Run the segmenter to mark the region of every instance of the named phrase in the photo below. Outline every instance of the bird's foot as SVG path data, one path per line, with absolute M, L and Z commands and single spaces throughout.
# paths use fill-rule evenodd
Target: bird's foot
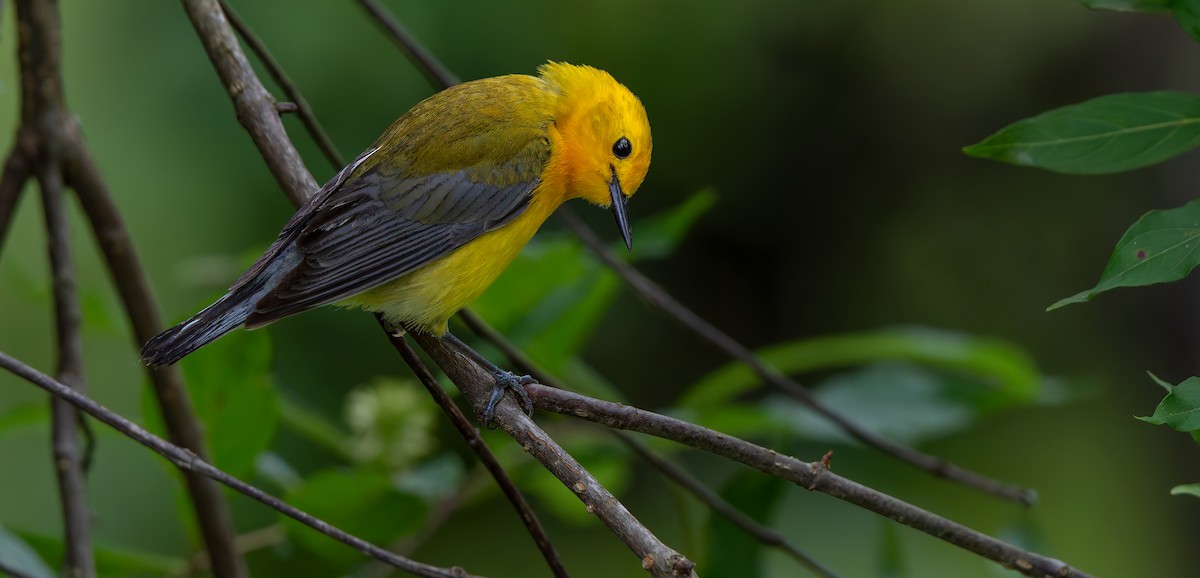
M 525 385 L 538 383 L 535 379 L 527 375 L 520 376 L 507 371 L 500 371 L 493 374 L 495 382 L 489 400 L 485 405 L 481 416 L 483 425 L 490 429 L 496 427 L 493 420 L 495 408 L 502 398 L 506 390 L 513 392 L 517 399 L 523 411 L 528 415 L 532 415 L 533 409 L 532 401 L 525 389 Z

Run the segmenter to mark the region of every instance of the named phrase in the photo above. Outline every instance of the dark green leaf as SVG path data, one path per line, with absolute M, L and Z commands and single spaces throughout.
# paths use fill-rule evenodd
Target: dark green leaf
M 704 574 L 719 578 L 736 578 L 762 576 L 763 571 L 761 555 L 765 547 L 762 542 L 752 537 L 739 527 L 718 514 L 711 514 L 709 525 L 709 563 Z M 721 488 L 720 495 L 734 507 L 760 523 L 767 523 L 788 486 L 781 478 L 765 476 L 758 472 L 742 471 L 733 476 Z
M 634 250 L 631 254 L 622 247 L 617 250 L 618 254 L 624 254 L 635 260 L 664 258 L 672 254 L 677 246 L 700 218 L 715 204 L 717 197 L 714 189 L 704 189 L 689 197 L 686 201 L 662 213 L 637 221 L 634 231 Z
M 34 549 L 21 538 L 0 525 L 0 558 L 9 566 L 36 578 L 55 578 L 56 574 L 42 559 Z
M 879 578 L 903 578 L 909 575 L 904 569 L 904 559 L 902 547 L 896 524 L 889 520 L 881 520 L 882 532 Z
M 427 514 L 427 504 L 421 499 L 411 494 L 397 490 L 386 475 L 364 471 L 339 471 L 327 470 L 311 475 L 302 486 L 288 493 L 288 503 L 348 532 L 375 544 L 386 544 L 421 527 Z M 289 518 L 283 518 L 288 534 L 310 551 L 339 567 L 363 560 L 362 554 L 351 548 Z
M 1173 387 L 1168 395 L 1160 402 L 1153 415 L 1144 417 L 1136 418 L 1157 425 L 1167 425 L 1176 431 L 1189 432 L 1200 429 L 1200 377 L 1191 377 L 1178 385 Z
M 1084 5 L 1093 9 L 1100 9 L 1133 12 L 1165 13 L 1170 11 L 1171 0 L 1084 0 Z
M 49 424 L 49 405 L 43 402 L 38 402 L 18 405 L 0 413 L 0 437 L 10 432 L 32 427 L 41 427 Z
M 1200 483 L 1194 483 L 1192 484 L 1181 485 L 1173 487 L 1170 491 L 1170 495 L 1189 495 L 1197 497 L 1200 497 Z
M 1129 228 L 1118 242 L 1097 284 L 1092 288 L 1054 303 L 1047 310 L 1052 310 L 1070 304 L 1089 301 L 1102 292 L 1121 287 L 1143 286 L 1183 279 L 1200 261 L 1200 198 L 1175 209 L 1149 211 Z
M 904 360 L 972 375 L 993 386 L 996 394 L 1014 399 L 1029 400 L 1037 395 L 1040 377 L 1030 357 L 1020 348 L 1000 340 L 926 328 L 891 328 L 867 332 L 829 336 L 774 345 L 757 352 L 761 359 L 784 374 L 797 374 L 812 371 L 863 364 L 883 360 Z M 680 402 L 681 407 L 713 407 L 725 404 L 760 384 L 758 376 L 742 363 L 731 363 L 709 374 L 697 383 Z
M 93 545 L 92 551 L 99 576 L 106 578 L 144 578 L 152 576 L 177 576 L 187 568 L 188 561 L 181 558 L 154 553 Z M 41 554 L 42 559 L 62 560 L 64 555 L 62 539 L 58 536 L 46 536 L 22 532 L 19 537 Z M 0 560 L 4 559 L 0 553 Z
M 953 384 L 923 369 L 910 365 L 880 364 L 834 377 L 821 384 L 816 393 L 818 400 L 835 412 L 853 416 L 856 424 L 872 432 L 909 444 L 959 431 L 970 425 L 980 414 L 975 408 L 955 397 Z M 815 414 L 806 406 L 790 398 L 771 398 L 764 404 L 777 423 L 785 425 L 802 438 L 850 443 L 849 439 L 843 431 Z
M 969 155 L 1019 165 L 1032 166 L 1059 172 L 1081 174 L 1115 173 L 1159 163 L 1200 145 L 1200 95 L 1176 92 L 1158 92 L 1113 94 L 1057 109 L 1012 124 L 979 143 L 966 147 L 963 151 Z

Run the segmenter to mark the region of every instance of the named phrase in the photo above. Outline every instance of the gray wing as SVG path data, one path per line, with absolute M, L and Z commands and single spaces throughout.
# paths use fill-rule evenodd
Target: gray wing
M 296 264 L 265 297 L 259 301 L 245 323 L 249 327 L 262 325 L 290 314 L 331 303 L 381 285 L 452 252 L 482 234 L 502 226 L 525 211 L 544 165 L 549 157 L 549 142 L 539 139 L 523 149 L 510 163 L 490 163 L 420 177 L 391 173 L 377 165 L 357 177 L 331 181 L 332 190 L 321 192 L 291 220 L 274 247 L 262 259 L 291 256 L 277 261 Z M 248 274 L 268 266 L 256 264 Z

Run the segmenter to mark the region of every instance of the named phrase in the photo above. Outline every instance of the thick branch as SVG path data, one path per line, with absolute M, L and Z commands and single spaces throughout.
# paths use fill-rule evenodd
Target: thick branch
M 1036 493 L 1031 489 L 1001 482 L 954 465 L 941 458 L 923 453 L 878 435 L 866 429 L 817 400 L 808 389 L 791 379 L 772 370 L 752 351 L 689 309 L 635 268 L 620 259 L 566 206 L 557 211 L 562 220 L 607 266 L 613 270 L 639 295 L 717 348 L 750 367 L 762 381 L 796 398 L 859 442 L 924 470 L 933 475 L 975 488 L 996 496 L 1029 505 L 1036 501 Z
M 379 321 L 394 347 L 437 403 L 496 482 L 504 495 L 513 506 L 555 576 L 559 578 L 565 578 L 569 575 L 558 554 L 532 508 L 500 464 L 470 421 L 444 391 L 434 376 L 400 334 L 389 332 L 381 317 Z
M 182 4 L 234 105 L 238 120 L 247 131 L 260 151 L 267 166 L 293 204 L 299 206 L 319 187 L 305 166 L 299 154 L 292 145 L 275 109 L 275 101 L 256 76 L 240 46 L 217 0 L 182 0 Z
M 279 499 L 211 465 L 191 451 L 173 444 L 146 431 L 139 426 L 102 406 L 88 397 L 36 370 L 4 352 L 0 352 L 0 366 L 18 376 L 62 399 L 171 461 L 177 467 L 215 480 L 300 522 L 322 533 L 340 541 L 366 554 L 417 576 L 433 578 L 476 578 L 460 568 L 444 568 L 421 563 L 397 555 L 345 532 L 324 521 L 291 506 Z
M 1059 561 L 1029 552 L 835 474 L 822 462 L 807 463 L 760 446 L 684 421 L 628 406 L 594 399 L 541 385 L 526 386 L 536 408 L 577 417 L 612 427 L 634 431 L 672 440 L 729 459 L 792 482 L 806 489 L 822 492 L 904 524 L 1033 577 L 1086 578 L 1091 576 Z
M 528 453 L 535 458 L 566 486 L 574 491 L 589 513 L 595 514 L 624 543 L 642 560 L 643 567 L 657 577 L 695 576 L 693 562 L 664 544 L 632 515 L 621 503 L 572 457 L 506 397 L 496 408 L 495 421 Z M 490 395 L 494 382 L 492 375 L 464 357 L 446 347 L 439 338 L 413 332 L 413 337 L 463 393 L 477 411 L 484 406 Z

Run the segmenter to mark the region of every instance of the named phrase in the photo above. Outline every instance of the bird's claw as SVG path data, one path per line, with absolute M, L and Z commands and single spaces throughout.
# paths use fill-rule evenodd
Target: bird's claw
M 510 372 L 503 371 L 493 375 L 495 382 L 489 399 L 482 412 L 482 421 L 484 426 L 490 429 L 495 427 L 493 418 L 495 408 L 503 397 L 505 390 L 511 391 L 515 394 L 522 409 L 526 414 L 531 416 L 533 411 L 533 404 L 524 386 L 537 383 L 536 379 L 526 375 L 519 376 Z

